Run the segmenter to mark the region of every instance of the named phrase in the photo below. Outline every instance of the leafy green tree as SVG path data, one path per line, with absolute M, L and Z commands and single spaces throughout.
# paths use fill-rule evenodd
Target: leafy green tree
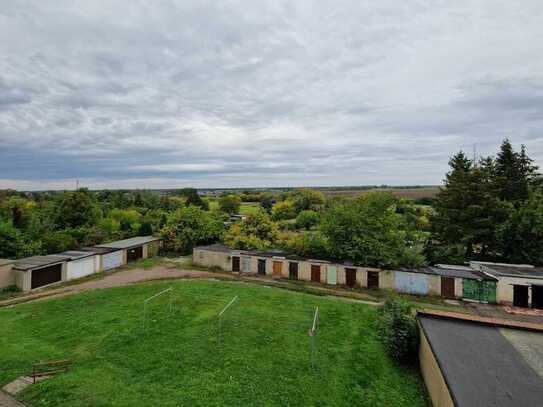
M 230 214 L 235 214 L 239 213 L 240 205 L 241 205 L 241 201 L 240 197 L 236 195 L 231 194 L 223 196 L 219 199 L 219 208 L 224 212 Z
M 253 249 L 263 249 L 272 247 L 275 243 L 278 235 L 277 225 L 271 221 L 270 217 L 264 210 L 258 210 L 248 216 L 246 220 L 232 224 L 228 230 L 224 238 L 224 242 L 229 246 L 236 249 L 242 249 L 246 250 Z
M 108 215 L 108 217 L 118 222 L 120 231 L 122 232 L 125 237 L 136 236 L 141 228 L 141 222 L 142 216 L 137 210 L 133 209 L 112 209 Z
M 185 197 L 186 199 L 185 203 L 187 206 L 191 205 L 196 206 L 204 210 L 209 210 L 209 205 L 207 201 L 201 198 L 196 189 L 192 188 L 186 188 L 182 190 L 181 191 L 181 195 Z
M 274 220 L 283 220 L 294 219 L 297 214 L 296 209 L 293 202 L 289 200 L 281 201 L 273 205 L 271 215 Z
M 81 189 L 75 192 L 66 192 L 61 199 L 57 209 L 56 222 L 60 228 L 74 228 L 82 226 L 88 226 L 96 224 L 101 215 L 100 211 L 89 191 L 85 189 Z
M 261 208 L 262 208 L 268 212 L 271 212 L 272 208 L 276 201 L 274 197 L 271 193 L 264 193 L 263 195 L 262 193 L 260 200 L 260 204 Z
M 316 210 L 321 208 L 325 201 L 325 198 L 322 192 L 316 190 L 308 189 L 303 188 L 293 191 L 289 196 L 289 198 L 293 203 L 296 213 L 298 213 L 304 210 Z
M 10 223 L 6 222 L 0 222 L 0 258 L 17 258 L 22 250 L 22 246 L 24 245 L 23 237 L 20 231 L 16 228 Z
M 300 229 L 306 229 L 308 230 L 318 225 L 320 221 L 320 215 L 318 212 L 311 210 L 302 210 L 296 218 L 296 226 Z
M 77 248 L 78 244 L 75 238 L 65 231 L 56 231 L 43 237 L 42 241 L 43 243 L 43 247 L 48 254 L 57 253 Z
M 185 254 L 190 252 L 197 245 L 213 243 L 217 241 L 221 238 L 224 231 L 224 226 L 222 221 L 212 213 L 207 212 L 196 206 L 190 205 L 169 214 L 165 226 L 162 228 L 161 233 L 165 240 L 165 248 L 168 250 Z
M 402 257 L 409 246 L 406 239 L 405 222 L 400 214 L 396 213 L 396 200 L 391 194 L 374 192 L 351 201 L 335 205 L 324 212 L 321 222 L 321 231 L 328 241 L 331 248 L 331 256 L 336 259 L 348 259 L 360 264 L 371 266 L 386 267 L 399 265 Z
M 120 221 L 117 220 L 111 217 L 106 217 L 99 220 L 97 226 L 108 240 L 117 238 L 121 236 L 120 229 Z

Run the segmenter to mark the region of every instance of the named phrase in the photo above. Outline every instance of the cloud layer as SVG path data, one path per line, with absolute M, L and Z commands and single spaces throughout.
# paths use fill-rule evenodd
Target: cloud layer
M 509 137 L 515 145 L 526 144 L 530 155 L 543 165 L 543 8 L 538 1 L 405 1 L 362 2 L 358 1 L 208 1 L 52 2 L 7 0 L 0 9 L 0 188 L 36 189 L 73 187 L 75 180 L 93 188 L 122 187 L 156 188 L 189 186 L 212 187 L 301 185 L 438 184 L 443 177 L 449 156 L 461 148 L 471 153 L 474 143 L 479 154 L 492 154 L 503 138 Z

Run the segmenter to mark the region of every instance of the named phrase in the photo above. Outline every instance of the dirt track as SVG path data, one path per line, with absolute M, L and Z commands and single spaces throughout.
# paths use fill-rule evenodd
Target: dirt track
M 6 300 L 0 302 L 0 306 L 4 306 L 18 303 L 38 300 L 48 298 L 66 296 L 84 291 L 122 286 L 147 281 L 169 279 L 192 278 L 230 278 L 229 276 L 215 273 L 193 270 L 183 270 L 161 266 L 158 266 L 151 269 L 124 269 L 110 274 L 106 274 L 103 278 L 89 280 L 76 284 L 64 285 L 60 287 L 41 290 L 27 295 L 19 296 Z

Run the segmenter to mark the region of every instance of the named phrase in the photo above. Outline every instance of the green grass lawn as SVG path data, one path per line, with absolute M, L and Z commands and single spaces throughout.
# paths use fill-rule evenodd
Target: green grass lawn
M 32 406 L 137 406 L 302 405 L 425 406 L 426 401 L 422 383 L 417 370 L 400 367 L 385 354 L 376 330 L 377 311 L 374 307 L 250 284 L 186 280 L 174 282 L 150 283 L 91 292 L 0 309 L 0 386 L 28 372 L 32 363 L 41 360 L 69 358 L 75 361 L 70 371 L 30 387 L 21 394 L 22 400 Z M 149 307 L 146 332 L 142 327 L 142 303 L 144 299 L 170 286 L 174 288 L 173 315 L 168 312 L 168 295 Z M 316 341 L 315 368 L 311 367 L 311 343 L 308 335 L 315 305 L 321 309 L 320 325 Z M 222 343 L 218 344 L 218 325 L 216 315 L 237 294 L 240 299 L 224 314 Z
M 260 204 L 257 202 L 243 202 L 240 207 L 240 211 L 239 209 L 240 214 L 245 215 L 249 215 L 253 214 L 260 209 Z

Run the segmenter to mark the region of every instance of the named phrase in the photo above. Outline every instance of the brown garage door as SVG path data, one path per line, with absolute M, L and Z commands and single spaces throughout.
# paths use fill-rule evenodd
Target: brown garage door
M 354 287 L 356 284 L 356 269 L 354 268 L 345 268 L 346 285 L 349 287 Z
M 290 262 L 289 265 L 289 278 L 295 280 L 299 279 L 298 278 L 298 263 L 296 262 Z
M 129 249 L 127 251 L 127 262 L 137 261 L 143 257 L 143 248 L 144 247 L 140 246 L 135 248 Z
M 322 281 L 321 280 L 321 267 L 318 265 L 311 265 L 311 281 L 318 282 Z
M 280 261 L 274 261 L 273 263 L 272 276 L 278 278 L 280 278 L 282 275 L 282 262 Z
M 372 289 L 374 288 L 378 288 L 379 286 L 379 274 L 378 272 L 368 271 L 367 276 L 367 287 Z
M 232 271 L 235 272 L 239 272 L 240 270 L 240 257 L 236 256 L 233 256 L 232 259 Z
M 62 264 L 55 265 L 39 269 L 32 270 L 31 279 L 31 289 L 40 287 L 57 282 L 61 281 L 62 271 Z
M 514 285 L 513 288 L 513 305 L 517 307 L 519 307 L 528 308 L 529 304 L 529 287 L 527 286 L 518 285 Z
M 539 309 L 543 309 L 543 286 L 539 285 L 532 285 L 532 308 Z
M 455 279 L 450 277 L 443 277 L 442 275 L 441 280 L 441 296 L 446 299 L 454 299 L 455 297 Z

